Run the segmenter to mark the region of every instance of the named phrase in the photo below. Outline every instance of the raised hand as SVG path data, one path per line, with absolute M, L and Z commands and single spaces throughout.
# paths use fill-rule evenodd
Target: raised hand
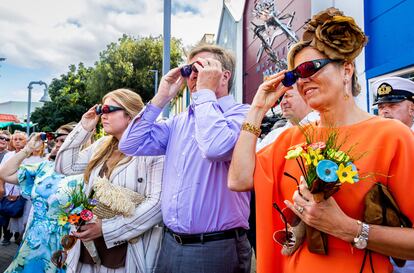
M 286 87 L 281 84 L 281 82 L 284 78 L 285 71 L 280 71 L 282 72 L 277 73 L 266 78 L 264 82 L 260 85 L 252 102 L 252 106 L 263 109 L 263 112 L 266 112 L 275 105 L 276 101 L 288 90 L 293 88 L 291 87 Z
M 29 156 L 34 151 L 36 151 L 42 148 L 43 148 L 43 141 L 41 140 L 40 133 L 33 133 L 29 138 L 29 140 L 23 149 L 27 156 Z
M 197 79 L 196 90 L 207 89 L 214 91 L 216 94 L 221 79 L 224 72 L 223 72 L 221 63 L 217 60 L 212 58 L 198 58 L 196 63 L 194 65 L 198 71 L 198 75 Z
M 98 124 L 99 119 L 99 115 L 96 114 L 95 109 L 97 105 L 95 105 L 88 110 L 88 111 L 83 114 L 81 121 L 82 127 L 86 130 L 90 132 L 94 129 L 95 129 L 97 122 Z
M 183 77 L 181 75 L 180 71 L 180 67 L 171 69 L 166 75 L 164 75 L 161 79 L 157 94 L 151 101 L 155 106 L 162 108 L 170 101 L 174 98 L 181 89 L 183 85 L 184 81 Z

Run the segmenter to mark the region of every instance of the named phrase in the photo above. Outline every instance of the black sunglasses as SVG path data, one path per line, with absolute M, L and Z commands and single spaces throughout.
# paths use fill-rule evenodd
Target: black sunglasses
M 2 140 L 8 142 L 10 141 L 10 138 L 0 136 L 0 140 Z
M 299 78 L 307 78 L 313 75 L 326 65 L 332 62 L 334 62 L 334 60 L 328 59 L 319 59 L 315 60 L 309 61 L 303 63 L 299 65 L 294 69 L 285 73 L 285 77 L 282 81 L 282 84 L 287 87 L 292 86 L 298 79 Z
M 108 114 L 112 112 L 118 111 L 121 110 L 125 110 L 124 108 L 116 106 L 108 105 L 99 105 L 95 108 L 95 112 L 97 115 Z
M 194 64 L 197 63 L 201 66 L 202 66 L 200 62 L 197 61 L 190 64 L 186 65 L 185 65 L 180 69 L 181 75 L 181 76 L 186 78 L 190 76 L 192 72 L 198 73 L 198 71 Z

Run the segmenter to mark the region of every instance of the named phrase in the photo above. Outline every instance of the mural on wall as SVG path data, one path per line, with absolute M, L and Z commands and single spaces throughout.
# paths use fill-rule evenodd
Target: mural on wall
M 263 73 L 263 77 L 277 72 L 287 68 L 286 54 L 287 50 L 291 43 L 299 41 L 296 33 L 292 29 L 292 22 L 295 16 L 295 12 L 283 14 L 275 9 L 274 0 L 262 0 L 256 2 L 252 11 L 253 19 L 250 23 L 253 25 L 253 29 L 254 37 L 256 37 L 262 42 L 256 56 L 256 63 L 259 63 L 264 52 L 266 52 L 270 62 L 274 63 L 274 72 L 272 66 Z M 282 54 L 278 54 L 272 47 L 276 38 L 283 35 L 287 37 L 288 41 Z

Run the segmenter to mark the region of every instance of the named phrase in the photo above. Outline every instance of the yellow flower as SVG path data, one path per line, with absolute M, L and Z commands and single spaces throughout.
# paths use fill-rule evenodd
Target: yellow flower
M 336 151 L 332 149 L 329 149 L 327 152 L 328 156 L 332 159 L 333 159 L 338 162 L 346 162 L 350 160 L 350 158 L 345 152 L 341 151 Z
M 289 150 L 286 156 L 285 155 L 285 159 L 294 159 L 298 157 L 299 157 L 303 150 L 301 146 L 297 147 L 293 150 Z
M 64 225 L 68 222 L 68 218 L 67 216 L 62 214 L 63 215 L 59 215 L 58 220 L 58 224 L 63 226 Z
M 324 159 L 323 155 L 320 154 L 321 150 L 319 149 L 317 149 L 315 150 L 308 146 L 307 153 L 303 154 L 303 158 L 304 157 L 306 161 L 306 165 L 310 165 L 312 164 L 316 167 L 319 161 Z
M 340 182 L 343 183 L 347 182 L 351 184 L 355 183 L 354 182 L 353 177 L 359 172 L 351 170 L 353 169 L 351 164 L 346 167 L 341 163 L 339 166 L 339 168 L 336 172 L 338 176 Z

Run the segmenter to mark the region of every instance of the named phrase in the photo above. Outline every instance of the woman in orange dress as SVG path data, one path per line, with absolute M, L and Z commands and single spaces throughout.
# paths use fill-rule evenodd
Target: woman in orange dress
M 342 185 L 339 191 L 327 199 L 317 203 L 304 183 L 300 185 L 300 195 L 294 181 L 283 173 L 288 173 L 299 180 L 302 173 L 296 161 L 284 159 L 289 147 L 305 142 L 305 137 L 300 128 L 296 127 L 287 130 L 272 144 L 255 155 L 255 147 L 260 124 L 265 114 L 289 87 L 284 87 L 281 83 L 285 78 L 285 71 L 273 75 L 259 87 L 233 153 L 228 182 L 230 189 L 237 191 L 245 191 L 254 188 L 256 194 L 257 236 L 257 273 L 352 272 L 372 272 L 379 273 L 392 272 L 393 268 L 389 260 L 388 256 L 404 259 L 414 259 L 414 232 L 413 228 L 388 227 L 363 223 L 364 215 L 364 198 L 375 182 L 383 183 L 392 194 L 402 213 L 414 223 L 414 207 L 412 199 L 414 192 L 413 174 L 414 160 L 414 137 L 410 129 L 398 121 L 385 119 L 371 115 L 358 107 L 352 97 L 358 95 L 360 90 L 357 80 L 354 61 L 361 51 L 367 40 L 364 34 L 351 18 L 334 8 L 330 8 L 314 16 L 308 24 L 302 40 L 291 49 L 288 56 L 289 68 L 296 68 L 296 85 L 301 95 L 310 106 L 320 113 L 321 121 L 313 125 L 316 136 L 334 127 L 338 129 L 339 135 L 345 142 L 341 149 L 345 151 L 355 144 L 355 151 L 365 155 L 354 161 L 360 174 L 370 174 L 368 178 L 362 179 L 359 183 Z M 323 255 L 310 252 L 306 240 L 291 256 L 281 256 L 279 246 L 273 239 L 273 233 L 285 227 L 279 214 L 273 207 L 274 202 L 280 207 L 287 206 L 299 216 L 303 222 L 327 235 L 327 254 Z M 310 73 L 300 73 L 297 67 L 304 63 L 311 66 Z M 371 258 L 364 259 L 366 249 L 371 251 Z M 303 64 L 299 69 L 305 69 Z

